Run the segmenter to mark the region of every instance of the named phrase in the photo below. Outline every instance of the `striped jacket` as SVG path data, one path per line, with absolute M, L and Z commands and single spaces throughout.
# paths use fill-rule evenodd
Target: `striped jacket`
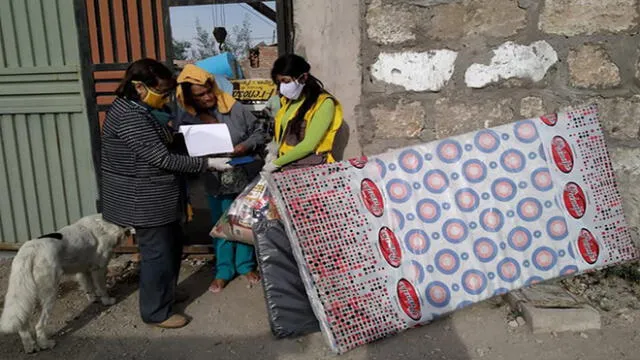
M 204 159 L 171 153 L 168 147 L 172 140 L 170 131 L 156 121 L 145 107 L 129 100 L 117 98 L 110 108 L 103 126 L 102 145 L 102 186 L 103 216 L 107 221 L 124 226 L 143 227 L 152 227 L 164 225 L 180 219 L 183 213 L 183 204 L 180 176 L 185 173 L 197 173 L 205 171 L 206 163 Z

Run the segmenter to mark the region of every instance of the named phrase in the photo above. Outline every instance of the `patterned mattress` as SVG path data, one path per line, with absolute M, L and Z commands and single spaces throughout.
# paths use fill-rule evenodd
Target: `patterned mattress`
M 269 183 L 286 226 L 308 294 L 330 347 L 339 353 L 430 321 L 438 316 L 511 290 L 550 279 L 591 270 L 633 259 L 637 257 L 624 216 L 613 170 L 595 105 L 574 110 L 527 120 L 365 158 L 308 169 L 270 175 Z

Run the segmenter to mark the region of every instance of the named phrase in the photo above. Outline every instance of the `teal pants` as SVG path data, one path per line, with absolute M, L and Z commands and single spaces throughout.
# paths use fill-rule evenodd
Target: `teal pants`
M 243 275 L 256 269 L 256 260 L 253 246 L 248 245 L 219 238 L 213 238 L 213 246 L 215 250 L 216 257 L 215 278 L 230 281 L 237 275 Z M 213 224 L 214 226 L 224 213 L 231 205 L 235 198 L 235 195 L 227 195 L 213 196 L 207 195 Z

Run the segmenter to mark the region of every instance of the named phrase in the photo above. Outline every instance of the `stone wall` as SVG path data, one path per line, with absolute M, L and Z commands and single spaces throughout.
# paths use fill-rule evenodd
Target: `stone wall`
M 424 142 L 553 112 L 568 106 L 594 102 L 598 104 L 627 210 L 627 217 L 634 226 L 640 225 L 640 163 L 640 3 L 636 0 L 361 0 L 361 55 L 363 79 L 358 128 L 360 144 L 365 154 L 373 154 L 410 144 Z

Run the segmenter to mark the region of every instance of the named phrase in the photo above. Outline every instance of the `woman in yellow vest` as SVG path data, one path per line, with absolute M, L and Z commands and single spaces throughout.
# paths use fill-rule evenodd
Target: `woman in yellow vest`
M 282 96 L 282 105 L 275 117 L 275 134 L 274 141 L 270 144 L 264 172 L 273 172 L 280 169 L 287 169 L 311 166 L 335 162 L 332 152 L 335 136 L 343 121 L 343 113 L 340 103 L 324 89 L 322 82 L 310 74 L 310 65 L 302 57 L 292 54 L 282 56 L 275 61 L 271 74 L 273 81 L 279 86 L 279 91 Z

